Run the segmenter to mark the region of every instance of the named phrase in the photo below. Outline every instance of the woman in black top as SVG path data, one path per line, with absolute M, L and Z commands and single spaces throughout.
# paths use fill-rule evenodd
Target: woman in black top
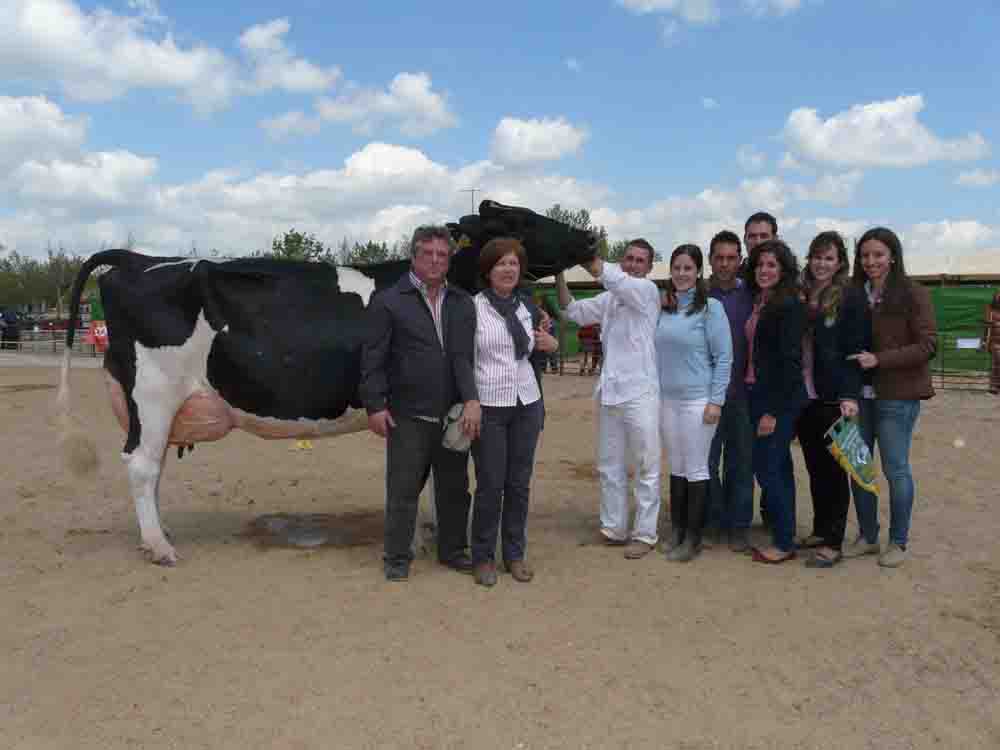
M 850 479 L 826 447 L 825 433 L 839 417 L 857 417 L 861 386 L 861 369 L 846 357 L 864 350 L 865 313 L 863 301 L 849 283 L 849 262 L 845 243 L 839 232 L 827 231 L 816 236 L 810 246 L 803 278 L 803 297 L 807 311 L 807 328 L 803 343 L 803 374 L 810 401 L 798 419 L 797 432 L 808 472 L 814 513 L 812 534 L 801 542 L 801 546 L 818 548 L 806 564 L 810 567 L 828 568 L 840 561 L 850 498 Z
M 783 241 L 771 240 L 758 245 L 750 252 L 745 273 L 747 286 L 754 299 L 754 308 L 746 327 L 749 349 L 749 361 L 745 380 L 748 385 L 750 416 L 756 433 L 752 461 L 755 477 L 766 495 L 774 542 L 767 548 L 753 550 L 753 560 L 765 563 L 781 563 L 795 557 L 794 529 L 795 487 L 790 447 L 798 417 L 807 400 L 802 374 L 802 343 L 806 317 L 799 291 L 799 268 L 795 256 Z

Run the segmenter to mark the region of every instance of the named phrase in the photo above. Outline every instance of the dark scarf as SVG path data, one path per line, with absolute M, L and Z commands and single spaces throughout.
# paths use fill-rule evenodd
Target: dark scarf
M 504 318 L 508 331 L 512 336 L 515 348 L 515 359 L 522 359 L 528 356 L 530 340 L 521 323 L 516 316 L 516 311 L 521 302 L 516 293 L 507 298 L 500 297 L 492 288 L 488 288 L 483 291 L 486 298 L 494 309 Z

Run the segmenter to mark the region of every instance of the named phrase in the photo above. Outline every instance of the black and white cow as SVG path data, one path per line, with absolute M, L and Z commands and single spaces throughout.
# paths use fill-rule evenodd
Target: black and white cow
M 179 557 L 160 524 L 158 488 L 168 446 L 218 440 L 236 427 L 270 439 L 332 436 L 365 430 L 368 420 L 358 395 L 361 346 L 367 334 L 365 310 L 373 294 L 396 281 L 410 266 L 406 260 L 361 267 L 346 267 L 258 258 L 213 261 L 202 259 L 150 257 L 126 250 L 110 250 L 95 254 L 85 262 L 74 284 L 58 402 L 65 414 L 69 409 L 69 367 L 82 290 L 88 277 L 98 266 L 112 267 L 98 278 L 109 338 L 103 365 L 114 411 L 127 436 L 123 451 L 141 535 L 141 545 L 155 564 L 173 565 Z M 529 259 L 526 277 L 540 278 L 593 258 L 595 236 L 523 209 L 484 200 L 478 213 L 449 226 L 461 247 L 452 262 L 448 280 L 472 292 L 476 286 L 478 253 L 485 242 L 495 236 L 515 236 L 522 240 Z

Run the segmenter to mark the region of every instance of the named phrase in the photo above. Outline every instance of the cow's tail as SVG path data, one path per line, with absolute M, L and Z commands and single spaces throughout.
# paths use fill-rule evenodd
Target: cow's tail
M 67 327 L 65 346 L 61 367 L 59 388 L 56 403 L 56 415 L 59 432 L 59 442 L 68 465 L 73 474 L 80 476 L 90 474 L 96 470 L 98 462 L 96 448 L 94 442 L 73 418 L 71 402 L 69 375 L 74 337 L 79 321 L 79 306 L 85 284 L 93 270 L 102 265 L 117 266 L 130 251 L 124 250 L 109 250 L 95 254 L 84 263 L 79 272 L 73 286 L 70 303 L 70 316 Z

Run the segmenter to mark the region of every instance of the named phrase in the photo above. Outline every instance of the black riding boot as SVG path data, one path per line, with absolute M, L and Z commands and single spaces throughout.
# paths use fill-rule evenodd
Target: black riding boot
M 675 559 L 671 556 L 683 545 L 688 527 L 688 489 L 689 485 L 687 479 L 674 475 L 670 475 L 670 504 L 671 532 L 670 541 L 665 549 L 668 559 Z
M 709 480 L 687 482 L 687 531 L 682 545 L 675 552 L 671 559 L 681 562 L 686 562 L 692 560 L 700 553 L 702 546 L 702 535 L 707 513 L 708 494 Z

